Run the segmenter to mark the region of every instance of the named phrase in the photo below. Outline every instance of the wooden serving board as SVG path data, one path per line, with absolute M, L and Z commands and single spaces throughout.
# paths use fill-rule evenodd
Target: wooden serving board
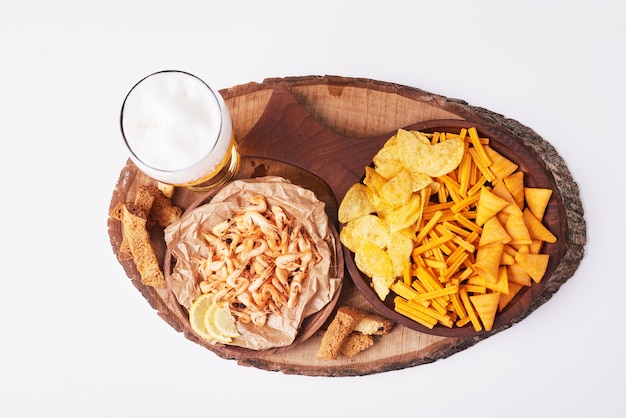
M 533 162 L 552 173 L 554 189 L 559 197 L 561 260 L 532 299 L 532 303 L 508 325 L 497 330 L 502 331 L 525 317 L 550 298 L 576 270 L 584 254 L 586 230 L 578 189 L 564 162 L 551 145 L 528 127 L 496 113 L 414 88 L 372 80 L 325 76 L 309 76 L 274 79 L 232 87 L 221 92 L 232 114 L 236 139 L 242 159 L 237 179 L 273 175 L 284 177 L 315 192 L 319 199 L 325 202 L 330 221 L 337 225 L 337 207 L 348 188 L 361 179 L 374 154 L 398 128 L 418 128 L 435 119 L 468 121 L 512 136 L 536 158 Z M 336 360 L 318 360 L 315 355 L 320 343 L 323 328 L 309 339 L 286 350 L 255 353 L 234 351 L 202 341 L 191 332 L 186 314 L 170 292 L 142 285 L 133 261 L 120 261 L 127 276 L 161 317 L 188 339 L 205 347 L 220 357 L 235 360 L 242 365 L 291 374 L 331 376 L 365 375 L 410 367 L 442 359 L 471 346 L 494 333 L 463 337 L 438 336 L 422 333 L 398 324 L 390 334 L 377 338 L 374 346 L 352 358 L 341 357 Z M 129 161 L 122 170 L 110 203 L 111 208 L 119 201 L 132 201 L 139 185 L 155 183 Z M 347 271 L 337 306 L 348 305 L 371 311 L 375 310 L 354 285 Z M 185 209 L 198 199 L 199 195 L 184 189 L 177 189 L 172 202 Z M 109 217 L 108 226 L 113 250 L 117 255 L 122 238 L 120 223 Z M 161 260 L 166 257 L 162 230 L 156 228 L 151 231 L 153 243 Z

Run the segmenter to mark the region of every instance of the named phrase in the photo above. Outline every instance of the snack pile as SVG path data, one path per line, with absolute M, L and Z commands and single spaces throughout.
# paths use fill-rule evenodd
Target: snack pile
M 384 300 L 393 292 L 395 311 L 431 329 L 436 325 L 448 327 L 461 327 L 471 324 L 476 331 L 492 329 L 496 314 L 506 306 L 522 288 L 542 280 L 548 265 L 549 255 L 542 253 L 543 243 L 554 243 L 558 238 L 543 225 L 543 217 L 552 193 L 550 189 L 525 187 L 524 174 L 517 165 L 490 147 L 488 138 L 480 137 L 474 127 L 455 133 L 444 132 L 426 133 L 400 129 L 373 158 L 373 167 L 366 167 L 364 182 L 355 184 L 349 189 L 339 207 L 338 218 L 344 226 L 340 235 L 341 242 L 353 253 L 356 266 L 372 280 L 372 287 L 380 299 Z
M 230 218 L 213 226 L 210 231 L 203 231 L 202 236 L 205 242 L 207 256 L 199 259 L 198 273 L 201 280 L 199 286 L 202 294 L 211 294 L 215 305 L 229 307 L 232 314 L 242 323 L 252 323 L 259 327 L 264 327 L 271 312 L 282 317 L 283 309 L 293 309 L 298 301 L 303 286 L 308 277 L 313 266 L 321 260 L 321 256 L 308 234 L 299 223 L 278 204 L 269 206 L 264 196 L 256 194 L 249 198 L 244 206 Z
M 335 316 L 324 333 L 316 357 L 323 360 L 335 360 L 341 355 L 348 357 L 352 357 L 364 350 L 373 346 L 375 342 L 374 337 L 388 334 L 393 328 L 395 324 L 387 318 L 356 308 L 348 306 L 341 306 L 337 311 Z
M 278 177 L 267 177 L 233 181 L 211 197 L 209 201 L 189 210 L 178 220 L 165 229 L 165 241 L 176 263 L 166 281 L 181 305 L 188 309 L 193 330 L 210 343 L 220 343 L 257 350 L 288 346 L 294 341 L 304 318 L 319 312 L 334 298 L 342 279 L 335 275 L 335 240 L 331 233 L 323 202 L 319 201 L 312 192 Z
M 142 185 L 138 189 L 133 202 L 119 202 L 111 211 L 110 216 L 122 222 L 122 241 L 118 253 L 118 260 L 133 260 L 139 273 L 143 284 L 157 288 L 165 288 L 166 285 L 163 272 L 161 268 L 153 245 L 150 240 L 150 229 L 157 224 L 162 227 L 166 227 L 181 217 L 182 209 L 172 204 L 171 200 L 175 187 L 161 183 L 155 186 Z

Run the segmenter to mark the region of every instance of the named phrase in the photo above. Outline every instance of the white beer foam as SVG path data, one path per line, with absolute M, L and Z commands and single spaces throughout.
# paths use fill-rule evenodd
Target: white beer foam
M 147 174 L 159 180 L 174 183 L 183 183 L 194 180 L 213 170 L 222 160 L 229 148 L 231 136 L 231 120 L 227 110 L 223 121 L 222 110 L 225 106 L 219 93 L 214 94 L 200 79 L 186 73 L 173 71 L 166 71 L 151 75 L 140 82 L 132 89 L 124 103 L 122 115 L 122 127 L 125 138 L 132 153 L 131 159 Z M 227 136 L 218 141 L 220 134 Z

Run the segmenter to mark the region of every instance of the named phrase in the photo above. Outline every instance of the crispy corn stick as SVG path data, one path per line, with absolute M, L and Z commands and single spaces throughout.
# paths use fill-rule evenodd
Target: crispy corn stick
M 482 330 L 482 326 L 479 320 L 476 312 L 469 298 L 466 287 L 461 287 L 460 292 L 460 297 L 467 312 L 472 324 L 474 328 L 477 332 Z
M 458 292 L 458 287 L 453 285 L 453 286 L 446 287 L 436 290 L 420 294 L 413 299 L 412 300 L 416 301 L 420 301 L 438 298 L 444 296 L 454 294 Z
M 437 320 L 420 312 L 412 307 L 409 306 L 407 301 L 401 298 L 397 297 L 394 301 L 394 309 L 399 313 L 430 329 L 431 329 L 437 324 Z

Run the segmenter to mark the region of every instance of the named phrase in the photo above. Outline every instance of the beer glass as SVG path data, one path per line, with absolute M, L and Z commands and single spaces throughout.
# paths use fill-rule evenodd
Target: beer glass
M 231 115 L 221 95 L 198 77 L 183 71 L 169 70 L 154 73 L 140 80 L 129 92 L 123 102 L 120 119 L 122 135 L 130 153 L 130 160 L 145 174 L 158 181 L 196 191 L 205 191 L 226 183 L 238 169 L 240 159 L 234 139 Z

